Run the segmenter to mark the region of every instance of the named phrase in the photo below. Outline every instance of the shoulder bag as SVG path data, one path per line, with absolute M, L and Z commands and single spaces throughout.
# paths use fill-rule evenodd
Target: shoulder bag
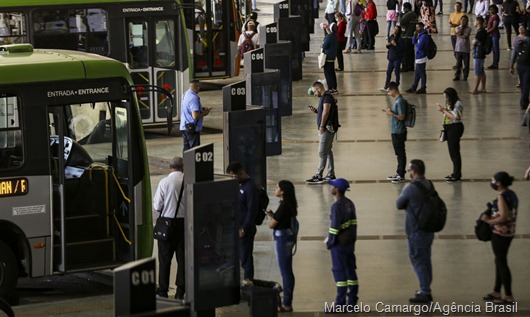
M 184 180 L 181 185 L 180 193 L 179 193 L 177 206 L 174 218 L 162 217 L 162 211 L 157 220 L 154 229 L 153 228 L 154 239 L 161 241 L 167 241 L 171 234 L 171 230 L 174 221 L 178 213 L 180 205 L 183 192 L 184 184 Z
M 318 64 L 319 68 L 323 68 L 326 62 L 327 55 L 326 57 L 326 55 L 322 50 L 318 57 Z

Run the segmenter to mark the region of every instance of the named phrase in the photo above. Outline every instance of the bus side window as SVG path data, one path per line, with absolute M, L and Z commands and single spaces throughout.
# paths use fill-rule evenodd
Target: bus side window
M 131 68 L 146 68 L 148 65 L 148 59 L 147 34 L 147 25 L 144 23 L 131 22 L 129 25 L 129 62 Z
M 20 166 L 23 162 L 22 139 L 22 131 L 19 122 L 19 112 L 18 99 L 14 96 L 2 96 L 0 99 L 0 169 L 12 168 Z
M 0 44 L 11 44 L 24 43 L 28 42 L 27 35 L 26 18 L 24 14 L 20 12 L 10 12 L 6 13 L 0 13 Z

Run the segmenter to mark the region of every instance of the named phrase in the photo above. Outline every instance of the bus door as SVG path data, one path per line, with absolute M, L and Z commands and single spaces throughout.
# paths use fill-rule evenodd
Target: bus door
M 63 273 L 110 267 L 115 267 L 117 263 L 131 260 L 135 251 L 131 244 L 134 229 L 134 218 L 128 214 L 133 198 L 129 190 L 128 141 L 127 108 L 111 107 L 111 103 L 101 102 L 48 107 L 51 168 L 53 188 L 53 270 Z
M 170 91 L 176 101 L 180 100 L 177 95 L 178 87 L 182 86 L 177 80 L 175 46 L 176 48 L 176 17 L 148 17 L 144 18 L 135 18 L 127 19 L 128 49 L 127 59 L 132 78 L 136 85 L 153 85 Z M 146 90 L 142 87 L 138 87 L 137 91 L 141 116 L 143 124 L 156 123 L 165 123 L 167 119 L 167 107 L 171 107 L 170 101 L 165 95 L 152 91 Z M 173 109 L 172 115 L 175 122 L 179 113 L 178 109 Z
M 194 26 L 193 31 L 193 57 L 195 77 L 196 79 L 217 77 L 221 78 L 231 77 L 234 62 L 231 57 L 231 42 L 238 41 L 233 33 L 234 27 L 230 21 L 234 21 L 234 9 L 232 5 L 232 0 L 204 0 L 202 10 L 196 9 L 193 17 L 194 21 L 191 25 Z

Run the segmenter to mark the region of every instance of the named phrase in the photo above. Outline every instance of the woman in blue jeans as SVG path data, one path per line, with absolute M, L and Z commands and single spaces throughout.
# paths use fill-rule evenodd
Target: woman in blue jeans
M 283 292 L 284 294 L 282 302 L 278 308 L 278 312 L 293 312 L 292 303 L 295 280 L 292 267 L 293 249 L 295 242 L 295 238 L 291 226 L 291 218 L 297 216 L 297 201 L 294 186 L 292 182 L 285 180 L 279 181 L 275 190 L 275 196 L 280 198 L 280 204 L 274 213 L 270 210 L 266 212 L 271 218 L 268 224 L 273 231 L 275 243 L 275 250 L 283 284 Z

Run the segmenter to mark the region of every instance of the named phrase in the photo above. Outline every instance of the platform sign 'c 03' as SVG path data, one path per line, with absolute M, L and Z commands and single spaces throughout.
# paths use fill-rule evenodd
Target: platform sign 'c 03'
M 12 179 L 6 179 L 0 180 L 0 197 L 4 197 L 24 195 L 29 192 L 29 183 L 27 178 L 14 178 Z

